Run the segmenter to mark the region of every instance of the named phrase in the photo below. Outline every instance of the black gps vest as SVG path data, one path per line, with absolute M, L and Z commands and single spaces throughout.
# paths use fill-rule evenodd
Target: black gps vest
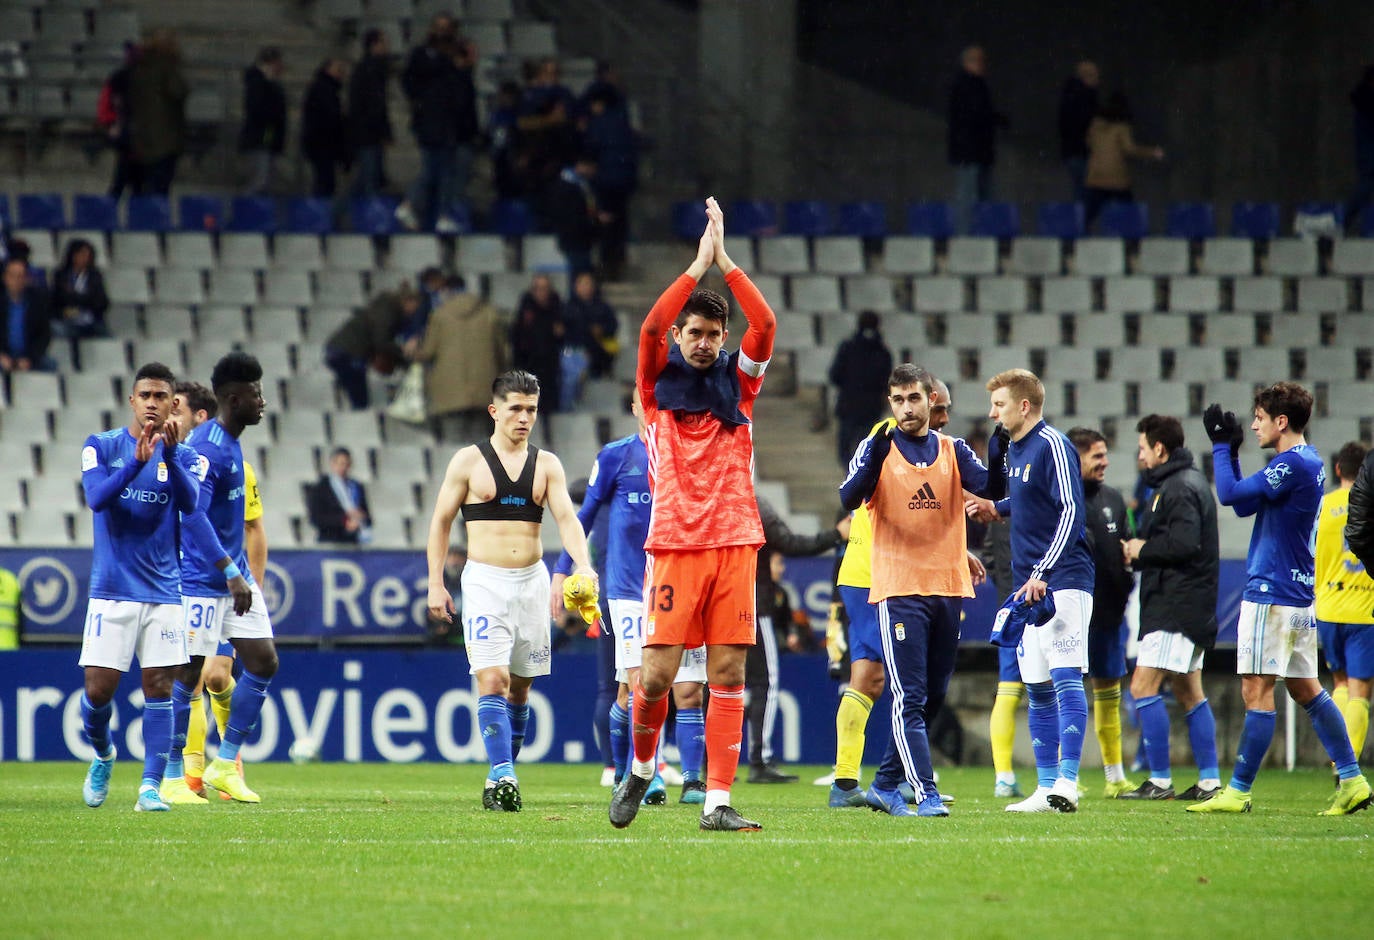
M 495 497 L 488 502 L 465 504 L 460 508 L 464 521 L 519 521 L 541 523 L 544 509 L 533 500 L 533 485 L 538 448 L 528 444 L 528 456 L 518 479 L 512 481 L 488 440 L 476 444 L 491 471 L 496 487 Z

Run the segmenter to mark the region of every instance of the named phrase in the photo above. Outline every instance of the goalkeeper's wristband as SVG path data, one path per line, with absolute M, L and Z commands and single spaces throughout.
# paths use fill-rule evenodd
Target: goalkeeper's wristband
M 223 568 L 222 572 L 227 580 L 242 577 L 242 572 L 232 560 L 228 565 Z

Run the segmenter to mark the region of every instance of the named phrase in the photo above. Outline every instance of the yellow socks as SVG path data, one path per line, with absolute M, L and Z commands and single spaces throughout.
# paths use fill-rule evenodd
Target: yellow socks
M 202 777 L 204 762 L 204 748 L 207 731 L 207 722 L 203 697 L 195 695 L 190 704 L 190 712 L 186 743 L 183 754 L 186 776 L 196 778 Z
M 1104 767 L 1119 767 L 1122 763 L 1122 731 L 1120 709 L 1122 694 L 1120 682 L 1112 686 L 1093 690 L 1094 721 L 1096 734 L 1102 756 Z
M 999 775 L 1013 775 L 1013 750 L 1016 726 L 1016 711 L 1025 693 L 1024 684 L 1016 682 L 999 682 L 989 724 L 989 730 L 995 772 Z
M 1370 700 L 1361 698 L 1350 697 L 1342 709 L 1348 732 L 1357 761 L 1365 745 L 1370 721 Z
M 225 689 L 221 691 L 210 690 L 211 702 L 211 708 L 215 718 L 219 736 L 223 740 L 229 716 L 231 699 L 236 684 L 235 680 L 231 677 Z
M 1349 689 L 1347 684 L 1342 684 L 1334 687 L 1330 694 L 1338 709 L 1344 713 L 1349 697 Z
M 838 707 L 836 719 L 837 741 L 835 776 L 837 780 L 858 780 L 865 743 L 865 729 L 874 701 L 862 693 L 850 688 L 844 692 Z

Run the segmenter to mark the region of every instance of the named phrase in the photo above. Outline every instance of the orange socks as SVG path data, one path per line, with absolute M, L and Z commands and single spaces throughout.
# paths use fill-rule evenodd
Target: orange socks
M 744 713 L 744 686 L 723 686 L 711 685 L 709 702 L 705 719 L 705 744 L 707 756 L 707 790 L 730 791 L 739 761 Z
M 637 679 L 634 690 L 631 720 L 634 757 L 635 761 L 643 763 L 656 762 L 657 749 L 662 728 L 666 721 L 669 708 L 668 693 L 655 700 L 650 700 Z M 709 721 L 708 723 L 707 739 L 709 747 Z

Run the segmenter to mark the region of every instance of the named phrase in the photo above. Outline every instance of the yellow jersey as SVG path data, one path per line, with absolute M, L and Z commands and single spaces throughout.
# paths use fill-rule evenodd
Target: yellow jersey
M 837 576 L 837 584 L 843 586 L 871 588 L 871 579 L 872 524 L 866 504 L 852 513 L 850 534 Z M 870 429 L 870 435 L 877 432 L 880 427 L 895 427 L 895 419 L 888 418 L 879 421 Z
M 1341 488 L 1324 495 L 1319 511 L 1315 555 L 1315 617 L 1322 621 L 1344 624 L 1374 624 L 1374 581 L 1357 558 L 1349 549 L 1344 536 L 1350 490 Z
M 243 466 L 245 485 L 245 522 L 251 522 L 262 517 L 264 512 L 254 468 L 245 460 Z

